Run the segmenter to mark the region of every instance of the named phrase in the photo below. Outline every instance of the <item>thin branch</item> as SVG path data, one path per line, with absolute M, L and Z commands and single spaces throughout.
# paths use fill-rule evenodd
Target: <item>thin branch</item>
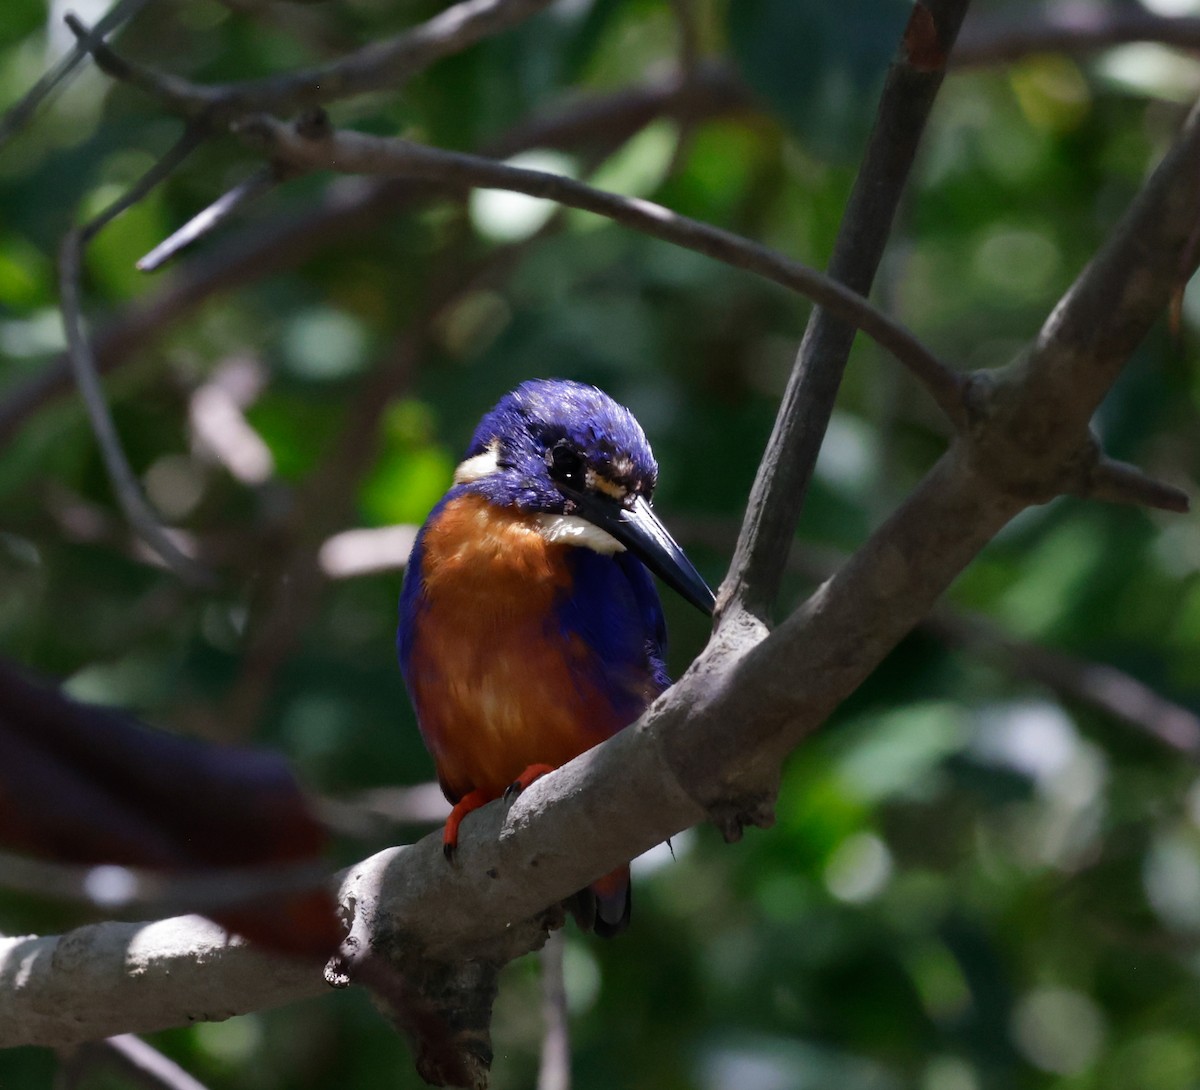
M 83 1045 L 79 1050 L 79 1058 L 86 1060 L 93 1058 L 97 1064 L 109 1069 L 145 1090 L 208 1090 L 204 1085 L 171 1059 L 135 1035 L 123 1034 L 97 1042 Z
M 537 1090 L 571 1090 L 571 1052 L 564 966 L 565 934 L 562 928 L 550 933 L 541 952 L 543 1036 L 537 1086 Z
M 124 210 L 141 199 L 177 166 L 204 138 L 199 129 L 190 125 L 181 138 L 128 192 L 84 226 L 69 229 L 62 242 L 59 255 L 59 284 L 61 305 L 68 346 L 68 358 L 117 499 L 134 529 L 178 576 L 195 585 L 210 585 L 213 576 L 180 550 L 149 507 L 125 455 L 101 385 L 82 310 L 80 283 L 84 253 L 88 241 Z
M 504 188 L 598 214 L 650 235 L 768 278 L 809 298 L 868 334 L 909 369 L 957 427 L 964 422 L 962 400 L 963 378 L 935 356 L 910 331 L 881 312 L 859 294 L 811 268 L 732 233 L 680 215 L 652 202 L 613 194 L 559 175 L 509 166 L 481 156 L 443 151 L 408 141 L 328 129 L 309 120 L 290 127 L 263 113 L 234 122 L 233 129 L 277 161 L 305 171 L 323 169 L 346 173 L 387 174 L 462 188 Z M 97 51 L 97 59 L 112 76 L 144 87 L 171 105 L 176 92 L 166 83 L 147 82 L 147 75 L 104 49 Z
M 81 242 L 87 244 L 106 226 L 131 207 L 142 200 L 163 181 L 173 173 L 192 152 L 204 142 L 208 135 L 203 125 L 189 124 L 174 145 L 149 168 L 126 192 L 79 229 Z
M 696 78 L 701 63 L 700 48 L 700 33 L 695 0 L 670 0 L 678 35 L 678 66 L 681 80 L 686 83 Z M 687 116 L 681 118 L 675 144 L 665 174 L 669 178 L 674 177 L 683 166 L 692 143 L 695 130 L 695 121 Z
M 858 326 L 870 331 L 821 299 L 821 307 L 813 311 L 750 496 L 742 534 L 729 574 L 720 592 L 718 609 L 730 603 L 759 619 L 765 619 L 777 595 L 782 572 Z M 831 277 L 864 296 L 869 293 L 932 106 L 944 75 L 943 59 L 950 52 L 970 0 L 930 0 L 915 3 L 897 59 L 891 65 L 879 105 L 875 124 L 838 233 L 829 267 Z M 962 376 L 926 367 L 922 379 L 957 426 L 962 422 Z
M 813 300 L 872 337 L 913 373 L 953 423 L 963 422 L 963 377 L 942 361 L 911 332 L 854 291 L 819 272 L 748 239 L 679 214 L 653 202 L 607 192 L 563 176 L 516 167 L 484 157 L 441 150 L 396 138 L 383 138 L 339 129 L 318 140 L 307 139 L 290 126 L 263 115 L 238 124 L 238 131 L 255 146 L 288 163 L 303 169 L 393 175 L 441 185 L 450 189 L 491 188 L 511 190 L 597 214 L 650 236 L 689 249 L 772 281 Z
M 1075 5 L 1039 8 L 1015 18 L 1010 14 L 1002 18 L 985 17 L 968 21 L 951 56 L 951 68 L 958 70 L 1009 64 L 1039 53 L 1063 53 L 1076 56 L 1135 42 L 1150 42 L 1193 51 L 1200 51 L 1200 18 L 1158 15 L 1136 5 L 1086 6 Z
M 228 292 L 300 263 L 333 242 L 374 230 L 382 219 L 400 214 L 423 190 L 415 183 L 383 178 L 355 185 L 332 185 L 305 216 L 288 213 L 243 232 L 198 261 L 147 299 L 135 304 L 97 333 L 93 344 L 99 372 L 105 374 L 131 358 L 169 326 L 181 320 L 212 296 Z M 720 66 L 701 66 L 695 83 L 682 85 L 676 75 L 614 93 L 584 97 L 548 115 L 517 126 L 494 142 L 488 153 L 502 158 L 532 147 L 618 146 L 659 116 L 708 115 L 745 108 L 748 99 L 740 83 Z M 11 390 L 0 404 L 0 446 L 11 439 L 18 429 L 49 400 L 70 388 L 71 369 L 66 353 Z
M 136 262 L 136 269 L 145 272 L 156 271 L 173 258 L 182 250 L 217 228 L 241 208 L 276 188 L 282 180 L 273 168 L 267 167 L 261 169 L 225 193 Z
M 1188 493 L 1176 487 L 1151 477 L 1138 467 L 1109 458 L 1101 458 L 1091 469 L 1079 494 L 1097 500 L 1141 506 L 1177 513 L 1186 513 L 1190 507 L 1190 498 Z
M 31 89 L 0 118 L 0 149 L 27 125 L 42 104 L 74 75 L 82 62 L 101 41 L 124 22 L 136 16 L 150 0 L 119 0 L 97 23 L 94 28 L 44 74 Z
M 978 654 L 994 654 L 1024 675 L 1049 687 L 1063 698 L 1091 707 L 1195 760 L 1200 760 L 1200 718 L 1191 710 L 1162 696 L 1137 678 L 1111 665 L 1094 662 L 1010 636 L 984 617 L 939 609 L 922 623 L 923 628 L 942 639 Z
M 205 87 L 121 58 L 101 43 L 91 49 L 99 67 L 113 77 L 143 89 L 183 116 L 222 124 L 251 111 L 287 111 L 384 89 L 394 89 L 437 61 L 522 22 L 548 6 L 553 0 L 463 0 L 427 21 L 392 38 L 375 42 L 328 63 L 262 79 Z M 74 31 L 81 34 L 82 24 L 75 20 Z

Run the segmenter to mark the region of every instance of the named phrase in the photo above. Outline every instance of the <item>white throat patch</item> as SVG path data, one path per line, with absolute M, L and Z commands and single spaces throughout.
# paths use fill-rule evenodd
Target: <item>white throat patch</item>
M 495 474 L 499 469 L 498 454 L 499 446 L 498 441 L 492 444 L 483 452 L 465 460 L 458 465 L 453 476 L 454 485 L 468 483 Z
M 588 548 L 603 555 L 611 555 L 625 550 L 625 546 L 609 534 L 592 523 L 578 516 L 568 515 L 540 514 L 536 516 L 538 532 L 549 542 L 563 545 Z

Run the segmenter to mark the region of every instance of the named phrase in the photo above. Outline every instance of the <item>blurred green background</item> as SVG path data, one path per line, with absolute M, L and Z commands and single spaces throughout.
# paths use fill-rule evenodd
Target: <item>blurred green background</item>
M 74 391 L 23 401 L 53 369 L 64 342 L 52 266 L 65 227 L 121 194 L 175 139 L 179 126 L 153 102 L 88 70 L 0 155 L 0 650 L 89 700 L 120 704 L 164 728 L 267 745 L 286 753 L 310 789 L 331 799 L 432 778 L 392 655 L 405 534 L 337 535 L 418 523 L 440 495 L 479 415 L 524 377 L 558 375 L 598 383 L 640 416 L 662 465 L 657 506 L 713 584 L 719 581 L 809 308 L 769 284 L 581 214 L 560 214 L 505 194 L 406 202 L 355 179 L 301 178 L 257 202 L 163 273 L 137 273 L 135 260 L 260 164 L 232 138 L 212 141 L 90 247 L 85 287 L 94 330 L 149 330 L 111 347 L 108 392 L 125 447 L 153 505 L 220 575 L 217 590 L 189 590 L 131 541 Z M 963 650 L 940 629 L 915 632 L 785 769 L 776 826 L 731 848 L 702 828 L 636 865 L 634 926 L 611 944 L 569 931 L 566 960 L 578 1090 L 1184 1090 L 1200 1085 L 1200 789 L 1193 763 L 1095 706 L 1096 690 L 1069 696 L 987 641 Z M 910 9 L 902 0 L 564 0 L 528 24 L 437 65 L 401 90 L 334 106 L 337 122 L 456 148 L 516 147 L 527 123 L 684 72 L 720 90 L 636 125 L 593 124 L 532 159 L 740 232 L 814 265 L 825 264 L 890 55 Z M 1200 82 L 1196 59 L 1142 43 L 1078 58 L 1048 54 L 949 75 L 877 286 L 876 298 L 962 369 L 1001 365 L 1027 341 L 1112 226 L 1173 135 Z M 1200 702 L 1200 520 L 1063 499 L 1018 518 L 956 584 L 948 604 L 1022 640 L 1125 671 L 1192 713 Z M 783 605 L 796 603 L 821 568 L 856 546 L 932 464 L 947 440 L 938 412 L 889 358 L 859 341 L 818 468 Z M 150 1038 L 215 1090 L 418 1087 L 405 1047 L 359 993 L 353 992 Z M 117 37 L 122 51 L 204 82 L 252 77 L 329 57 L 433 15 L 436 3 L 335 0 L 315 4 L 193 1 L 152 5 Z M 1143 344 L 1096 423 L 1109 452 L 1187 487 L 1200 457 L 1197 294 Z M 68 43 L 59 2 L 7 0 L 0 12 L 0 107 L 13 103 Z M 494 1084 L 500 1090 L 534 1085 L 540 1034 L 537 961 L 508 968 L 496 1010 Z M 0 892 L 0 930 L 54 932 L 79 917 Z M 54 1058 L 33 1048 L 0 1053 L 0 1088 L 49 1087 Z M 667 594 L 675 674 L 702 647 L 704 619 Z M 337 840 L 341 862 L 423 831 L 378 826 Z M 976 14 L 1021 20 L 1037 9 L 980 2 Z M 1200 14 L 1200 3 L 1179 0 L 1166 14 Z

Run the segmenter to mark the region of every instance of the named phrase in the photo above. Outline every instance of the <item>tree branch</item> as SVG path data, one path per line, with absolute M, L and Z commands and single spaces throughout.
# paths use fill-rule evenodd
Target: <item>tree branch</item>
M 187 916 L 151 923 L 105 923 L 81 927 L 61 937 L 0 937 L 0 1048 L 32 1043 L 56 1047 L 122 1034 L 136 1028 L 143 1031 L 224 1018 L 247 1011 L 272 1007 L 325 990 L 319 967 L 262 952 L 199 916 Z
M 27 93 L 0 118 L 0 149 L 25 127 L 46 100 L 75 74 L 81 64 L 105 36 L 136 15 L 149 0 L 119 0 L 104 15 L 90 32 L 76 42 L 75 46 L 43 75 Z
M 777 594 L 786 559 L 853 342 L 859 324 L 847 321 L 847 313 L 823 304 L 812 313 L 750 495 L 741 536 L 729 574 L 718 595 L 718 613 L 729 605 L 764 621 Z M 869 294 L 928 117 L 944 75 L 944 61 L 954 42 L 970 0 L 933 0 L 915 5 L 896 59 L 889 70 L 869 142 L 836 239 L 829 267 L 831 276 L 861 295 Z M 953 389 L 948 381 L 936 399 L 945 412 L 953 399 L 957 407 L 950 420 L 961 424 L 961 384 Z
M 601 215 L 641 233 L 686 248 L 763 277 L 815 301 L 875 339 L 917 377 L 952 421 L 964 422 L 962 399 L 965 381 L 908 330 L 852 290 L 809 267 L 740 236 L 678 214 L 652 202 L 611 193 L 559 175 L 515 167 L 480 156 L 444 151 L 396 138 L 383 138 L 350 131 L 333 131 L 315 140 L 272 118 L 260 115 L 239 124 L 238 131 L 261 151 L 301 169 L 396 175 L 457 190 L 476 187 L 507 189 Z
M 559 929 L 549 935 L 541 953 L 543 1034 L 537 1090 L 571 1090 L 571 1052 L 567 1000 L 564 975 L 564 933 Z
M 328 63 L 261 79 L 206 87 L 120 58 L 102 43 L 94 44 L 91 50 L 98 66 L 109 75 L 151 93 L 180 115 L 220 126 L 245 113 L 257 111 L 289 111 L 388 88 L 394 89 L 437 61 L 522 22 L 548 6 L 552 0 L 464 0 L 394 38 L 380 40 Z M 77 18 L 70 26 L 77 35 L 88 33 Z
M 259 170 L 221 196 L 136 262 L 136 269 L 145 272 L 156 271 L 196 240 L 213 231 L 240 209 L 278 186 L 282 180 L 274 169 L 267 167 Z
M 1200 18 L 1157 15 L 1137 5 L 1113 6 L 1070 6 L 1054 8 L 1043 7 L 1014 18 L 1010 15 L 969 20 L 950 59 L 951 68 L 958 70 L 1008 64 L 1039 53 L 1064 53 L 1075 56 L 1134 42 L 1152 42 L 1195 51 L 1200 49 Z
M 180 550 L 159 522 L 146 501 L 124 453 L 102 389 L 82 311 L 80 285 L 83 257 L 88 241 L 116 217 L 147 194 L 181 162 L 203 140 L 203 133 L 190 126 L 177 143 L 122 197 L 85 226 L 67 231 L 59 253 L 59 290 L 68 346 L 67 355 L 117 499 L 135 531 L 179 577 L 197 586 L 212 583 L 211 574 Z
M 1177 513 L 1186 513 L 1190 507 L 1190 498 L 1187 492 L 1169 484 L 1153 479 L 1138 467 L 1107 458 L 1100 458 L 1091 469 L 1078 494 L 1098 500 L 1142 506 Z
M 410 182 L 385 178 L 352 187 L 331 186 L 308 215 L 285 214 L 215 248 L 145 301 L 135 304 L 97 333 L 93 344 L 98 372 L 104 375 L 131 358 L 167 328 L 187 316 L 212 296 L 228 292 L 305 261 L 327 245 L 373 230 L 382 218 L 394 216 L 412 204 L 423 188 Z M 711 115 L 746 105 L 745 91 L 723 68 L 702 67 L 694 83 L 684 85 L 676 76 L 610 94 L 586 97 L 551 115 L 518 126 L 494 142 L 488 153 L 503 157 L 533 147 L 563 148 L 594 144 L 615 148 L 657 117 L 687 113 Z M 30 379 L 8 391 L 0 406 L 0 445 L 6 442 L 49 400 L 70 388 L 72 369 L 65 353 Z
M 496 966 L 540 944 L 562 915 L 546 909 L 589 881 L 708 815 L 733 834 L 746 822 L 767 823 L 782 758 L 856 688 L 991 537 L 1016 513 L 1079 482 L 1090 416 L 1131 352 L 1175 293 L 1200 206 L 1200 111 L 1192 112 L 1174 149 L 1164 158 L 1116 232 L 1052 314 L 1034 345 L 1014 365 L 969 386 L 969 427 L 886 523 L 799 609 L 767 637 L 760 626 L 723 625 L 693 668 L 634 725 L 533 784 L 510 805 L 501 800 L 468 817 L 463 826 L 458 865 L 447 865 L 436 833 L 410 847 L 392 849 L 351 868 L 340 891 L 351 924 L 349 970 L 375 983 L 371 965 L 390 965 L 423 996 L 434 982 L 447 1009 L 479 1016 L 494 992 Z M 313 993 L 313 977 L 236 943 L 220 943 L 199 922 L 184 919 L 137 929 L 105 924 L 107 944 L 96 950 L 97 928 L 56 939 L 8 940 L 0 945 L 0 1044 L 61 1042 L 121 1029 L 162 1027 L 199 1014 L 227 1014 Z
M 208 1090 L 205 1086 L 172 1060 L 133 1034 L 122 1034 L 97 1042 L 83 1045 L 66 1062 L 65 1067 L 71 1077 L 70 1086 L 80 1085 L 83 1077 L 90 1068 L 107 1069 L 145 1090 Z
M 1128 673 L 1104 663 L 1090 662 L 1069 654 L 1009 636 L 983 617 L 958 614 L 938 609 L 921 626 L 949 643 L 962 646 L 977 654 L 994 654 L 1025 676 L 1045 685 L 1064 698 L 1091 707 L 1133 728 L 1193 760 L 1200 760 L 1200 717 L 1186 707 L 1167 699 Z

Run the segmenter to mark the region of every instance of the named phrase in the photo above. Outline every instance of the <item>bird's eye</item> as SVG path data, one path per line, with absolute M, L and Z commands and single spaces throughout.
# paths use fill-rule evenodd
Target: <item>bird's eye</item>
M 582 453 L 567 440 L 562 439 L 552 447 L 548 455 L 548 466 L 551 478 L 557 482 L 581 491 L 585 485 L 585 465 Z

